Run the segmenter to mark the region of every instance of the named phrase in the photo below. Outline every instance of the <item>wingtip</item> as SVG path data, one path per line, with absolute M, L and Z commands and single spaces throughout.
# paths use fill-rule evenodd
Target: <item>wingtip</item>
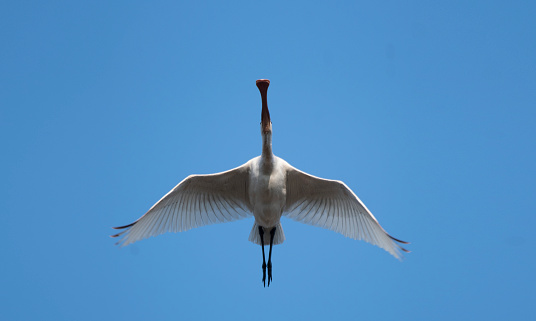
M 133 222 L 133 223 L 123 226 L 115 227 L 111 227 L 114 229 L 124 229 L 132 226 L 137 222 Z
M 109 236 L 112 238 L 116 238 L 120 236 L 121 236 L 129 230 L 124 230 L 120 232 Z M 136 223 L 134 223 L 128 225 L 120 227 L 112 227 L 115 229 L 124 229 L 130 227 Z M 117 243 L 115 244 L 119 244 L 121 241 L 121 240 Z
M 120 246 L 123 247 L 124 245 L 124 239 L 120 238 L 122 239 L 119 239 L 115 244 L 116 246 Z M 111 235 L 109 236 L 112 238 L 116 238 L 122 235 L 124 233 L 122 232 L 117 234 Z
M 388 234 L 389 237 L 397 242 L 404 244 L 412 244 L 409 242 L 403 241 L 392 236 Z
M 401 251 L 405 253 L 410 253 L 412 252 L 400 246 L 398 246 L 398 250 L 400 251 L 396 251 L 396 254 L 390 253 L 392 254 L 400 261 L 404 261 L 405 259 L 404 253 L 398 252 Z
M 388 237 L 395 241 L 402 244 L 410 244 L 410 242 L 403 241 L 392 236 L 388 234 L 386 235 L 390 236 Z M 397 243 L 398 248 L 402 251 L 406 253 L 410 253 L 412 252 L 408 250 L 398 244 Z

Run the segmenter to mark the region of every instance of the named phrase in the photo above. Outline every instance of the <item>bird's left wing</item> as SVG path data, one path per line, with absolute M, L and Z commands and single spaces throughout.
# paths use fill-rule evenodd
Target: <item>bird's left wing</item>
M 121 237 L 118 244 L 126 245 L 148 237 L 162 234 L 166 232 L 179 232 L 206 225 L 233 221 L 250 216 L 252 211 L 248 195 L 249 173 L 250 169 L 249 162 L 239 167 L 220 173 L 205 175 L 192 175 L 187 177 L 155 204 L 141 217 L 132 224 L 114 228 L 125 230 L 111 237 Z
M 287 171 L 286 202 L 284 210 L 284 215 L 297 221 L 329 229 L 351 238 L 365 241 L 383 248 L 397 258 L 402 258 L 401 251 L 409 252 L 396 242 L 407 243 L 390 236 L 380 225 L 376 219 L 356 195 L 342 181 L 329 180 L 316 177 L 296 169 L 289 165 Z

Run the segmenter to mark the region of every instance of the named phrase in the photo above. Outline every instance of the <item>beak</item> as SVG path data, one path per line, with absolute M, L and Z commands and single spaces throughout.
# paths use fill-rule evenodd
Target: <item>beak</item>
M 256 81 L 256 84 L 260 92 L 262 100 L 261 122 L 261 126 L 263 133 L 266 133 L 271 131 L 271 121 L 269 112 L 267 104 L 267 92 L 270 82 L 269 80 L 265 79 L 260 79 Z

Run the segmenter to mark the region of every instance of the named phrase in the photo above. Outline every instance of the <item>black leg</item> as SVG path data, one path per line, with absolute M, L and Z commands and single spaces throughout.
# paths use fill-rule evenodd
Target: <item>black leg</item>
M 263 262 L 262 266 L 263 272 L 263 278 L 262 280 L 264 284 L 265 287 L 266 285 L 266 265 L 264 249 L 264 232 L 263 227 L 259 226 L 259 232 L 261 241 L 261 245 L 263 258 Z
M 275 228 L 274 226 L 270 232 L 270 246 L 269 250 L 268 267 L 268 288 L 272 279 L 272 267 L 271 258 L 273 242 L 276 230 L 276 226 Z

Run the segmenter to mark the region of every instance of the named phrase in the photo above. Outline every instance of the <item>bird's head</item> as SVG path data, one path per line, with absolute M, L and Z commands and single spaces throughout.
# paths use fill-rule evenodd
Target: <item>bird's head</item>
M 261 123 L 261 132 L 263 135 L 268 134 L 272 132 L 272 125 L 268 108 L 267 103 L 267 92 L 270 82 L 269 80 L 265 79 L 260 79 L 255 82 L 260 92 L 262 100 Z

